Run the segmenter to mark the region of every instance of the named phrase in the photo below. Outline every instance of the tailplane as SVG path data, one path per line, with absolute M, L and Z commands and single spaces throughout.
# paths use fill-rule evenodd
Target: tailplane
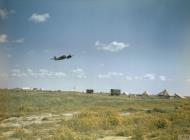
M 57 60 L 56 56 L 52 57 L 54 58 L 50 58 L 53 60 Z

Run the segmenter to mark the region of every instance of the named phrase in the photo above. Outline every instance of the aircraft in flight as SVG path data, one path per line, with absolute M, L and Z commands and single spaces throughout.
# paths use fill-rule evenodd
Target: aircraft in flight
M 56 61 L 61 60 L 69 59 L 73 57 L 74 56 L 70 54 L 68 55 L 62 55 L 57 57 L 55 56 L 52 58 L 51 59 Z

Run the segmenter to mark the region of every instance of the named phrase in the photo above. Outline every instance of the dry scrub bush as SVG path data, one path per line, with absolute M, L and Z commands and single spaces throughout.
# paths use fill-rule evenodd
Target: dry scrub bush
M 167 119 L 161 118 L 157 120 L 156 119 L 155 124 L 156 128 L 161 129 L 163 129 L 169 127 L 170 123 Z
M 76 129 L 80 131 L 93 131 L 98 129 L 101 130 L 110 129 L 114 127 L 116 127 L 122 125 L 124 121 L 124 117 L 115 112 L 104 112 L 100 111 L 102 112 L 83 112 L 79 114 L 74 116 L 73 119 L 72 119 L 67 122 L 67 125 L 71 128 Z

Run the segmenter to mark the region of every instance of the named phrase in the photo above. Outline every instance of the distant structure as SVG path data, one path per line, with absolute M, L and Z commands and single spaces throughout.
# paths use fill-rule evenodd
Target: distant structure
M 94 92 L 94 90 L 92 89 L 86 89 L 86 93 L 89 94 L 93 94 Z
M 146 91 L 145 90 L 142 94 L 142 96 L 149 96 L 149 93 Z
M 175 98 L 178 98 L 185 99 L 185 97 L 176 93 L 174 95 Z
M 134 98 L 138 95 L 136 94 L 131 93 L 127 95 L 129 96 L 127 97 L 132 98 Z
M 161 92 L 157 94 L 157 96 L 165 98 L 170 98 L 170 94 L 169 93 L 166 89 Z
M 20 90 L 29 91 L 39 91 L 46 90 L 42 88 L 38 88 L 28 87 L 23 87 L 21 88 L 16 88 L 16 90 Z
M 32 88 L 33 91 L 37 91 L 41 89 L 36 88 Z
M 121 94 L 121 90 L 119 89 L 111 89 L 110 91 L 112 96 L 117 95 L 115 96 L 119 96 Z
M 29 87 L 21 87 L 23 88 L 19 88 L 17 89 L 28 90 L 33 90 L 33 88 Z
M 128 95 L 130 94 L 126 91 L 125 91 L 121 94 L 124 95 Z

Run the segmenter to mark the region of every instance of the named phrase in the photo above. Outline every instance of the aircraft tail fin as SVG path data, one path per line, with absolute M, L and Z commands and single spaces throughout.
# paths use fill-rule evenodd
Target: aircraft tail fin
M 55 55 L 53 58 L 50 59 L 55 60 L 57 59 Z

